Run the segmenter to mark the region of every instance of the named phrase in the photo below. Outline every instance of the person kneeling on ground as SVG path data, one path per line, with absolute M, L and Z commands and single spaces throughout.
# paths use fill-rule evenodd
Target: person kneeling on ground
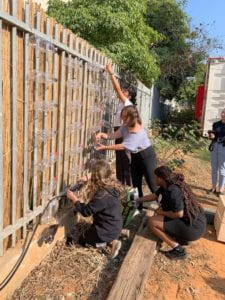
M 206 218 L 203 210 L 199 203 L 197 202 L 193 193 L 188 184 L 184 182 L 184 175 L 173 173 L 167 166 L 162 166 L 155 169 L 156 182 L 159 188 L 154 194 L 148 195 L 138 199 L 140 203 L 158 200 L 160 206 L 156 211 L 156 215 L 149 218 L 149 226 L 152 233 L 165 242 L 173 249 L 164 253 L 169 259 L 181 259 L 186 257 L 186 253 L 184 248 L 180 244 L 185 241 L 193 241 L 199 239 L 204 233 L 206 226 Z
M 119 184 L 113 180 L 110 166 L 105 160 L 99 160 L 93 163 L 90 181 L 87 187 L 87 197 L 91 200 L 86 204 L 80 202 L 75 194 L 71 191 L 67 191 L 67 197 L 74 202 L 74 213 L 78 212 L 85 217 L 93 216 L 93 223 L 90 228 L 80 237 L 79 242 L 82 246 L 90 245 L 94 247 L 106 246 L 107 242 L 112 249 L 112 257 L 114 258 L 118 253 L 121 247 L 121 241 L 118 240 L 122 229 L 122 209 L 119 197 Z

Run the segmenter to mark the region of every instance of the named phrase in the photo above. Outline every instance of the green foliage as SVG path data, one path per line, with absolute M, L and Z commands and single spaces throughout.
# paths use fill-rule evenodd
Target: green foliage
M 169 160 L 166 165 L 172 169 L 173 170 L 177 168 L 182 167 L 185 161 L 184 159 L 180 159 L 174 158 L 176 159 Z
M 147 8 L 146 0 L 116 0 L 112 1 L 106 0 L 94 0 L 90 1 L 84 0 L 73 0 L 66 3 L 60 0 L 49 0 L 48 5 L 48 14 L 57 19 L 57 21 L 73 31 L 110 57 L 122 68 L 129 71 L 134 74 L 143 82 L 149 86 L 152 85 L 153 80 L 159 76 L 159 68 L 157 64 L 156 55 L 149 51 L 150 44 L 156 44 L 162 39 L 162 35 L 145 23 L 145 16 Z
M 161 71 L 161 75 L 157 83 L 162 95 L 165 99 L 170 99 L 175 98 L 178 100 L 187 101 L 191 104 L 194 98 L 196 89 L 198 82 L 189 81 L 188 78 L 197 76 L 198 67 L 208 56 L 209 50 L 218 46 L 216 40 L 209 37 L 202 23 L 197 27 L 192 30 L 190 26 L 190 19 L 184 11 L 184 6 L 187 1 L 165 0 L 149 0 L 149 5 L 147 17 L 148 24 L 164 36 L 162 42 L 155 46 L 155 51 L 159 58 L 159 62 Z M 204 74 L 201 74 L 201 82 L 204 78 Z
M 193 78 L 189 79 L 187 78 L 183 81 L 178 90 L 176 98 L 180 101 L 184 103 L 188 103 L 189 105 L 189 107 L 193 107 L 195 103 L 196 93 L 198 86 L 204 83 L 204 81 L 206 70 L 206 65 L 204 64 L 199 64 L 197 68 L 196 74 L 195 74 Z
M 206 140 L 201 137 L 201 132 L 199 123 L 193 119 L 193 115 L 191 110 L 179 112 L 173 112 L 167 122 L 168 123 L 162 123 L 156 119 L 151 125 L 151 129 L 153 130 L 154 140 L 154 146 L 157 153 L 160 158 L 160 163 L 168 165 L 172 168 L 179 167 L 185 162 L 184 158 L 184 154 L 196 151 L 196 149 L 203 150 L 207 149 L 208 143 Z
M 176 111 L 172 111 L 168 114 L 167 119 L 169 123 L 178 124 L 186 124 L 193 121 L 194 119 L 194 110 L 190 109 L 187 109 L 183 110 L 179 111 L 181 112 Z

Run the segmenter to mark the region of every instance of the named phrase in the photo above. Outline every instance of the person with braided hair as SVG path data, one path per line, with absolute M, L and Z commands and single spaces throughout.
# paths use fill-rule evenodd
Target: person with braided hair
M 142 197 L 143 196 L 142 185 L 142 180 L 144 175 L 148 186 L 152 193 L 153 193 L 157 190 L 157 186 L 155 180 L 154 171 L 156 167 L 156 156 L 150 140 L 144 128 L 143 128 L 140 116 L 136 107 L 132 105 L 123 107 L 121 113 L 121 117 L 123 124 L 117 131 L 110 134 L 103 133 L 101 132 L 96 134 L 96 143 L 100 143 L 96 148 L 96 150 L 125 150 L 130 159 L 131 169 L 131 175 L 133 187 L 138 187 L 139 196 Z M 118 138 L 123 138 L 122 142 L 120 144 L 108 145 L 101 145 L 101 139 L 116 139 Z M 142 203 L 140 203 L 139 209 L 142 209 Z
M 155 169 L 156 182 L 159 188 L 154 194 L 145 196 L 137 200 L 141 203 L 157 200 L 159 204 L 159 207 L 156 211 L 156 215 L 149 218 L 149 225 L 151 232 L 161 240 L 167 243 L 171 248 L 173 249 L 165 252 L 166 256 L 171 259 L 182 259 L 186 257 L 185 249 L 180 245 L 190 241 L 194 241 L 200 238 L 204 233 L 206 226 L 206 218 L 203 209 L 197 201 L 189 185 L 184 180 L 184 176 L 181 174 L 173 173 L 169 167 L 162 166 Z

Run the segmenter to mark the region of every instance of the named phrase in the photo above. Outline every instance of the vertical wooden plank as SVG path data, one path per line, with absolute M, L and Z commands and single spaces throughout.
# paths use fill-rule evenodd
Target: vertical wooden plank
M 45 76 L 44 83 L 44 92 L 43 97 L 44 102 L 42 102 L 46 104 L 50 101 L 48 101 L 49 81 L 49 52 L 48 45 L 45 46 L 44 62 L 43 60 Z M 44 199 L 45 201 L 48 196 L 48 192 L 50 192 L 49 188 L 49 184 L 47 176 L 47 166 L 43 168 L 42 175 L 42 190 L 46 196 L 47 197 L 42 198 L 42 206 L 44 203 Z M 48 142 L 48 138 L 47 140 L 43 142 L 42 162 L 43 161 L 47 161 L 49 158 L 49 154 L 47 150 Z M 43 125 L 42 129 L 47 132 L 48 128 L 48 123 L 47 123 L 49 115 L 47 109 L 45 110 L 44 110 L 42 115 L 43 117 Z M 50 29 L 50 25 L 49 18 L 46 18 L 48 19 L 42 21 L 44 26 L 44 22 L 45 24 L 44 32 L 48 35 L 49 35 Z
M 37 169 L 38 169 L 37 165 L 38 161 L 38 142 L 39 142 L 37 137 L 38 129 L 38 110 L 36 109 L 39 98 L 39 81 L 34 78 L 36 77 L 33 78 L 34 82 L 34 120 L 33 141 L 33 208 L 34 210 L 37 206 L 37 191 L 38 177 L 38 173 Z M 38 74 L 40 70 L 40 50 L 38 46 L 34 49 L 35 59 L 34 57 L 35 63 L 35 73 Z M 36 17 L 35 28 L 40 31 L 40 12 L 36 11 Z
M 76 181 L 77 171 L 80 165 L 80 164 L 82 153 L 78 153 L 77 155 L 73 156 L 72 163 L 72 179 L 74 183 Z M 75 74 L 78 84 L 82 83 L 82 70 L 79 64 L 80 64 L 80 60 L 77 58 L 75 58 Z M 74 96 L 74 101 L 78 103 L 83 103 L 82 94 L 82 87 L 79 85 L 76 88 Z M 74 143 L 74 147 L 77 148 L 81 143 L 81 130 L 77 129 L 75 133 L 74 139 L 75 139 Z M 78 106 L 75 112 L 75 120 L 76 120 L 78 124 L 80 124 L 82 119 L 81 118 L 82 107 Z M 78 52 L 79 50 L 79 44 L 80 38 L 76 36 L 74 47 Z
M 67 68 L 65 85 L 66 91 L 66 98 L 65 96 L 66 101 L 65 106 L 65 119 L 64 126 L 65 130 L 64 139 L 64 146 L 63 144 L 64 150 L 64 154 L 65 160 L 64 158 L 63 173 L 63 180 L 66 186 L 68 186 L 69 182 L 69 160 L 71 155 L 70 152 L 70 146 L 71 126 L 73 125 L 71 121 L 72 108 L 72 104 L 71 97 L 74 87 L 70 85 L 75 81 L 71 78 L 71 60 L 72 58 L 70 53 L 67 57 Z M 72 35 L 70 32 L 69 37 L 69 48 L 72 48 Z
M 94 71 L 93 66 L 93 62 L 91 63 L 87 63 L 87 113 L 85 133 L 85 146 L 86 152 L 85 150 L 86 155 L 85 159 L 86 163 L 90 158 L 90 136 L 91 138 L 90 132 L 91 124 L 93 117 L 93 110 L 92 110 L 94 106 L 94 94 L 95 96 L 94 88 L 93 75 Z M 92 60 L 93 47 L 88 47 L 86 53 L 87 57 Z
M 63 144 L 64 138 L 63 140 L 64 132 L 64 119 L 65 99 L 64 95 L 65 93 L 65 51 L 62 51 L 61 55 L 60 68 L 60 74 L 59 95 L 59 107 L 58 124 L 59 128 L 58 135 L 58 154 L 59 156 L 57 170 L 57 175 L 59 179 L 61 179 L 63 175 L 62 173 L 63 169 L 63 164 L 64 160 L 63 153 Z M 62 30 L 62 42 L 66 44 L 66 34 L 65 30 Z M 59 181 L 58 179 L 57 186 L 57 194 L 60 192 L 61 184 L 64 185 L 64 183 Z
M 3 181 L 3 226 L 4 228 L 12 224 L 12 214 L 11 216 L 12 208 L 12 172 L 11 174 L 12 166 L 12 157 L 11 153 L 12 145 L 12 124 L 11 120 L 12 104 L 11 97 L 12 75 L 12 71 L 11 64 L 12 66 L 11 35 L 11 26 L 2 21 L 2 45 L 5 45 L 2 48 L 2 98 L 2 122 L 3 130 L 2 134 L 3 142 L 3 168 L 4 172 Z M 3 1 L 3 10 L 10 14 L 11 10 L 10 6 L 12 1 Z M 11 245 L 11 238 L 7 237 L 4 241 L 4 250 Z
M 78 154 L 74 155 L 70 155 L 69 159 L 69 183 L 72 184 L 75 182 L 75 178 L 73 173 L 74 171 L 71 172 L 70 170 L 73 170 L 73 167 L 75 167 L 76 163 L 73 163 L 76 159 L 78 156 Z M 73 131 L 75 132 L 71 134 L 71 140 L 70 149 L 77 149 L 78 145 L 78 137 L 79 129 L 77 128 L 78 129 Z M 72 61 L 73 67 L 73 71 L 72 75 L 75 79 L 77 83 L 77 79 L 78 75 L 77 70 L 77 57 L 74 57 Z M 73 105 L 75 105 L 77 100 L 78 94 L 78 88 L 76 85 L 76 87 L 73 91 L 72 96 L 72 100 Z M 76 119 L 77 114 L 78 109 L 73 109 L 72 114 L 72 118 L 71 123 L 74 124 L 75 124 L 76 120 L 78 120 L 77 117 Z M 78 124 L 80 123 L 77 121 L 77 125 Z
M 58 53 L 55 52 L 53 55 L 53 76 L 54 78 L 58 78 L 58 63 L 59 65 Z M 52 126 L 51 126 L 54 132 L 58 131 L 57 130 L 57 109 L 59 112 L 59 108 L 58 107 L 54 107 L 53 109 L 52 118 Z M 53 84 L 53 101 L 55 101 L 55 103 L 58 103 L 58 81 L 54 81 Z M 59 28 L 58 24 L 54 23 L 54 38 L 57 42 L 59 39 Z M 52 137 L 54 138 L 51 141 L 51 153 L 56 153 L 56 137 Z M 50 176 L 50 180 L 52 183 L 54 178 L 55 172 L 55 164 L 52 164 L 51 167 Z
M 3 64 L 2 57 L 2 21 L 0 18 L 0 232 L 4 231 L 3 230 L 3 134 L 2 113 L 3 115 L 2 106 L 2 84 L 3 86 L 2 69 Z M 3 240 L 0 240 L 0 256 L 4 255 L 3 254 Z M 2 0 L 0 0 L 0 10 L 4 9 L 3 8 L 3 5 Z
M 87 144 L 86 135 L 87 117 L 86 119 L 87 114 L 87 110 L 88 94 L 88 66 L 87 62 L 83 62 L 83 69 L 82 80 L 83 84 L 82 89 L 82 97 L 83 101 L 82 112 L 81 117 L 82 115 L 82 122 L 83 124 L 81 132 L 81 144 L 85 146 L 83 147 L 86 148 Z M 81 53 L 83 53 L 83 55 L 87 56 L 87 49 L 88 49 L 87 45 L 85 41 L 82 41 L 81 44 L 82 46 Z M 83 154 L 81 158 L 81 162 L 80 166 L 84 165 L 85 163 L 85 157 Z M 83 170 L 79 172 L 79 174 L 80 176 L 83 172 Z
M 17 28 L 14 26 L 12 29 L 11 39 L 12 41 L 12 91 L 11 95 L 12 107 L 12 226 L 16 225 L 17 199 L 17 164 L 17 110 Z M 15 18 L 17 15 L 17 3 L 16 1 L 12 1 L 12 14 Z M 12 235 L 12 246 L 14 247 L 16 243 L 16 236 L 15 231 Z
M 21 30 L 17 30 L 17 40 L 16 59 L 17 63 L 16 74 L 17 93 L 16 98 L 16 111 L 17 119 L 16 126 L 17 130 L 16 137 L 17 143 L 16 149 L 17 153 L 17 157 L 16 178 L 17 176 L 16 185 L 16 220 L 19 220 L 23 215 L 23 185 L 24 163 L 24 103 L 24 82 L 25 78 L 24 73 L 24 34 Z M 17 20 L 23 21 L 23 15 L 24 5 L 23 0 L 17 0 L 16 17 Z M 16 232 L 16 239 L 17 241 L 21 239 L 23 231 L 21 230 L 24 228 L 19 228 Z
M 29 125 L 28 121 L 29 107 L 29 78 L 28 80 L 29 74 L 29 34 L 25 32 L 24 43 L 24 162 L 23 183 L 23 217 L 25 217 L 28 209 L 28 155 L 28 129 Z M 30 4 L 26 2 L 25 7 L 25 23 L 29 24 L 29 18 Z M 23 230 L 23 237 L 27 236 L 26 235 L 26 225 L 24 225 Z

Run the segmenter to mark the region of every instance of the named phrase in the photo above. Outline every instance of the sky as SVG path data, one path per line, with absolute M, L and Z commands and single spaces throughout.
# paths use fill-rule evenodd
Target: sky
M 209 32 L 210 37 L 215 37 L 219 39 L 223 45 L 224 49 L 219 50 L 215 50 L 210 53 L 211 56 L 225 56 L 225 4 L 225 0 L 188 0 L 188 3 L 186 5 L 185 10 L 192 19 L 191 24 L 194 25 L 198 25 L 199 23 L 208 24 L 207 29 L 208 34 Z

